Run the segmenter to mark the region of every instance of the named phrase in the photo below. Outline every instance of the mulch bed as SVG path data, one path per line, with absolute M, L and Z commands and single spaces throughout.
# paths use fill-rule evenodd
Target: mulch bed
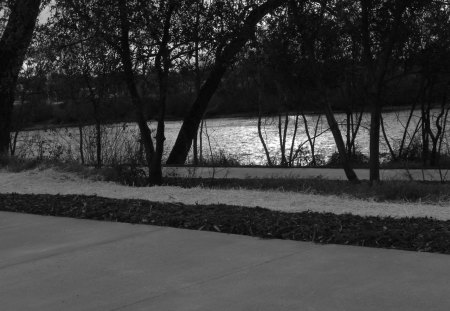
M 139 224 L 146 224 L 196 230 L 212 231 L 274 239 L 282 239 L 373 247 L 432 252 L 450 254 L 450 221 L 443 221 L 427 218 L 362 217 L 349 214 L 339 215 L 328 213 L 307 212 L 293 213 L 280 212 L 261 208 L 253 208 L 223 205 L 186 205 L 179 203 L 163 203 L 140 200 L 125 200 L 111 199 L 95 196 L 67 195 L 44 195 L 0 194 L 0 210 L 4 211 L 67 217 Z

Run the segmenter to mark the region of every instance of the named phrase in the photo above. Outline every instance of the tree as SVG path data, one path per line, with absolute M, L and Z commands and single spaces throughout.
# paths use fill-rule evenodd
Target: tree
M 291 16 L 296 33 L 298 47 L 297 52 L 300 66 L 297 75 L 303 78 L 301 84 L 305 88 L 314 91 L 318 102 L 325 113 L 327 121 L 333 136 L 347 179 L 352 182 L 360 182 L 354 171 L 344 143 L 340 129 L 332 110 L 330 94 L 336 93 L 336 90 L 342 82 L 342 68 L 346 66 L 347 60 L 345 54 L 345 37 L 334 16 L 327 13 L 330 8 L 326 1 L 322 2 L 317 6 L 310 3 L 307 5 L 299 5 L 296 0 L 290 0 L 289 5 Z
M 124 79 L 126 83 L 133 103 L 135 107 L 137 123 L 140 130 L 141 135 L 145 150 L 146 162 L 150 170 L 153 155 L 155 151 L 151 135 L 151 131 L 147 124 L 144 112 L 144 105 L 137 89 L 135 76 L 133 70 L 133 65 L 130 47 L 130 25 L 128 8 L 126 0 L 119 0 L 120 26 L 120 42 L 119 53 L 121 58 L 124 74 Z
M 380 133 L 383 91 L 385 84 L 385 80 L 391 65 L 391 58 L 395 45 L 399 43 L 399 34 L 403 21 L 403 15 L 411 1 L 405 0 L 400 0 L 388 2 L 384 2 L 380 4 L 372 0 L 361 0 L 361 25 L 363 56 L 363 62 L 366 68 L 367 76 L 366 81 L 366 91 L 371 111 L 370 134 L 370 159 L 369 163 L 370 171 L 370 182 L 380 182 Z M 376 25 L 381 29 L 382 35 L 382 39 L 376 44 L 372 41 L 374 25 L 370 22 L 374 20 L 385 25 Z M 376 12 L 381 12 L 377 18 L 372 17 L 377 7 Z
M 147 1 L 142 0 L 131 2 L 123 0 L 111 3 L 105 3 L 101 1 L 92 1 L 85 3 L 81 3 L 70 1 L 61 1 L 56 4 L 67 14 L 72 17 L 66 26 L 76 32 L 82 33 L 82 37 L 75 44 L 91 39 L 100 40 L 119 55 L 122 69 L 122 78 L 126 85 L 135 110 L 136 121 L 141 135 L 141 140 L 144 146 L 146 163 L 149 171 L 149 183 L 154 184 L 161 184 L 162 180 L 161 162 L 164 146 L 164 123 L 168 86 L 168 76 L 174 60 L 185 52 L 184 34 L 189 24 L 182 20 L 187 13 L 181 9 L 189 9 L 190 1 L 161 0 Z M 157 76 L 158 89 L 153 92 L 159 94 L 157 115 L 148 115 L 147 106 L 140 86 L 146 82 L 150 76 Z M 147 122 L 149 118 L 157 119 L 156 140 L 154 144 L 151 130 Z M 94 64 L 100 61 L 91 59 Z
M 177 23 L 173 21 L 175 13 L 180 14 L 185 4 L 190 4 L 182 1 L 168 0 L 163 0 L 159 1 L 158 5 L 146 5 L 146 1 L 138 3 L 139 12 L 143 15 L 143 19 L 147 36 L 150 41 L 150 48 L 153 52 L 154 58 L 154 67 L 158 77 L 159 110 L 157 118 L 156 143 L 155 148 L 151 137 L 151 133 L 146 122 L 143 109 L 142 99 L 137 91 L 133 66 L 133 62 L 131 53 L 129 8 L 124 0 L 119 0 L 120 24 L 120 46 L 119 50 L 125 75 L 125 79 L 134 104 L 136 108 L 138 123 L 143 139 L 146 150 L 147 163 L 149 167 L 149 181 L 151 185 L 160 185 L 162 182 L 162 157 L 164 149 L 165 133 L 165 116 L 168 86 L 168 76 L 174 59 L 185 52 L 182 47 L 184 43 L 177 34 L 182 33 L 183 26 L 181 21 L 182 17 L 178 15 Z M 141 28 L 135 29 L 135 35 L 140 34 Z
M 171 20 L 177 6 L 174 0 L 169 0 L 161 9 L 163 25 L 162 26 L 162 34 L 158 45 L 158 50 L 155 61 L 155 66 L 158 74 L 159 90 L 159 111 L 156 138 L 156 147 L 154 157 L 153 155 L 150 170 L 150 184 L 159 185 L 162 183 L 162 157 L 164 148 L 165 134 L 165 116 L 168 86 L 168 77 L 171 66 L 171 52 L 169 46 L 171 39 Z
M 195 95 L 198 96 L 200 92 L 201 86 L 200 58 L 200 51 L 201 47 L 200 46 L 201 42 L 200 33 L 201 14 L 204 8 L 204 0 L 197 0 L 195 13 L 194 48 L 194 62 L 195 84 Z M 198 153 L 200 150 L 200 161 L 202 158 L 202 148 L 198 149 L 198 133 L 194 136 L 193 145 L 193 149 L 194 165 L 199 165 L 199 157 Z M 202 138 L 202 132 L 200 129 L 200 141 Z
M 194 138 L 197 134 L 200 123 L 207 108 L 209 102 L 216 91 L 224 75 L 229 67 L 233 62 L 236 56 L 242 49 L 250 38 L 254 35 L 257 24 L 268 14 L 284 4 L 287 0 L 268 0 L 260 5 L 249 5 L 243 12 L 250 11 L 242 22 L 223 37 L 216 50 L 214 63 L 208 77 L 202 87 L 196 99 L 184 119 L 175 143 L 170 153 L 167 164 L 184 164 L 190 150 Z
M 95 133 L 94 138 L 95 152 L 92 153 L 94 162 L 97 168 L 102 167 L 104 158 L 103 149 L 104 141 L 102 141 L 102 127 L 110 102 L 109 98 L 114 75 L 119 71 L 120 61 L 116 51 L 112 50 L 106 43 L 96 38 L 93 29 L 85 29 L 89 32 L 72 27 L 76 23 L 75 15 L 67 14 L 64 8 L 54 3 L 52 13 L 45 26 L 39 29 L 34 49 L 40 51 L 40 57 L 33 59 L 35 64 L 44 63 L 47 73 L 58 74 L 59 90 L 62 94 L 61 98 L 68 107 L 66 111 L 70 118 L 79 123 L 80 143 L 82 147 L 84 138 L 82 134 L 84 124 L 93 122 L 95 126 Z M 80 146 L 80 157 L 84 165 L 84 151 Z
M 421 156 L 423 165 L 437 166 L 439 163 L 440 154 L 444 138 L 448 114 L 450 107 L 448 104 L 448 95 L 450 83 L 450 37 L 448 31 L 450 21 L 448 17 L 450 8 L 442 3 L 438 2 L 433 2 L 422 10 L 419 14 L 415 14 L 416 18 L 410 22 L 412 28 L 410 37 L 408 47 L 405 52 L 409 63 L 415 66 L 409 70 L 419 69 L 419 73 L 418 78 L 420 87 L 418 87 L 417 97 L 419 102 L 421 115 L 420 126 L 422 142 L 422 152 Z
M 40 10 L 41 0 L 16 0 L 11 6 L 8 21 L 0 41 L 0 155 L 7 154 L 10 142 L 11 118 L 14 100 L 14 95 L 19 73 L 23 64 L 28 47 L 31 42 L 33 33 Z M 6 3 L 0 2 L 2 12 L 6 7 Z

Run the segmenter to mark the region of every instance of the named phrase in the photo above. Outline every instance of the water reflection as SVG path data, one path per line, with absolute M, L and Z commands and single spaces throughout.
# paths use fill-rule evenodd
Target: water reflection
M 221 152 L 238 160 L 243 164 L 266 164 L 266 160 L 264 150 L 258 135 L 257 118 L 222 118 L 206 120 L 202 136 L 203 156 L 208 158 Z M 79 159 L 80 136 L 77 128 L 61 128 L 56 130 L 22 132 L 19 136 L 16 154 L 28 157 L 44 156 Z M 135 152 L 138 147 L 139 134 L 136 124 L 117 124 L 104 127 L 103 139 L 106 143 L 103 152 L 104 162 L 108 163 L 109 159 L 125 159 L 128 152 Z M 408 117 L 409 111 L 384 113 L 383 117 L 387 135 L 391 144 L 395 146 L 401 140 Z M 271 156 L 275 158 L 280 157 L 280 147 L 277 117 L 264 118 L 262 132 Z M 319 120 L 317 133 L 326 132 L 316 138 L 315 148 L 317 154 L 321 154 L 326 158 L 336 151 L 334 140 L 329 129 L 324 116 Z M 356 139 L 356 144 L 362 153 L 368 154 L 369 144 L 369 131 L 370 115 L 364 114 L 362 120 L 362 124 Z M 95 152 L 90 151 L 95 143 L 93 126 L 83 127 L 84 136 L 83 140 L 87 161 L 95 162 Z M 180 121 L 168 121 L 166 125 L 166 134 L 165 155 L 166 157 L 174 143 L 181 125 Z M 304 124 L 302 118 L 300 118 L 294 146 L 304 145 L 305 150 L 309 150 Z M 290 116 L 286 142 L 287 150 L 291 147 L 294 130 L 295 116 Z M 412 119 L 407 138 L 408 143 L 411 139 L 412 134 L 420 119 L 420 111 L 416 111 Z M 346 114 L 336 114 L 336 119 L 340 123 L 344 141 L 346 134 Z M 306 115 L 309 130 L 312 136 L 316 122 L 320 116 L 316 115 Z M 387 148 L 383 138 L 381 137 L 381 152 L 388 152 Z M 151 128 L 155 128 L 156 124 L 150 123 Z

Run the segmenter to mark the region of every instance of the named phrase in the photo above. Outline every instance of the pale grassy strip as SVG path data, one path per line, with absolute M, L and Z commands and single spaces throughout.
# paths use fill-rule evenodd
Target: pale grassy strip
M 196 188 L 186 189 L 178 187 L 129 187 L 109 182 L 95 181 L 88 179 L 83 179 L 73 174 L 60 172 L 50 169 L 42 170 L 36 170 L 17 173 L 0 172 L 0 193 L 43 194 L 72 194 L 95 195 L 109 198 L 126 199 L 139 199 L 162 202 L 180 202 L 186 204 L 222 204 L 254 207 L 258 206 L 280 211 L 293 212 L 305 211 L 330 212 L 338 214 L 349 213 L 364 216 L 422 217 L 430 217 L 443 220 L 450 220 L 450 206 L 442 204 L 398 203 L 383 203 L 353 199 L 331 195 L 329 196 L 306 194 L 291 192 L 245 190 L 225 190 Z

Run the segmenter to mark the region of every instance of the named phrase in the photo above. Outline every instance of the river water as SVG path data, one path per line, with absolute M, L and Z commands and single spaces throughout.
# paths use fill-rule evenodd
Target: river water
M 208 159 L 220 155 L 238 160 L 241 164 L 252 165 L 263 165 L 267 163 L 263 147 L 258 135 L 257 118 L 220 118 L 206 120 L 202 137 L 204 157 Z M 62 159 L 69 159 L 80 160 L 80 136 L 78 127 L 70 127 L 47 130 L 38 130 L 21 132 L 18 137 L 17 149 L 16 154 L 27 157 L 37 157 L 41 156 Z M 103 127 L 103 155 L 105 163 L 120 162 L 127 162 L 129 155 L 136 152 L 139 148 L 139 136 L 137 126 L 133 123 L 107 125 Z M 329 158 L 336 148 L 331 132 L 327 131 L 328 127 L 325 116 L 315 115 L 306 115 L 309 130 L 312 136 L 318 119 L 317 133 L 323 133 L 316 138 L 315 149 L 325 159 Z M 395 147 L 402 138 L 409 113 L 408 111 L 383 113 L 383 117 L 387 135 L 391 144 Z M 263 134 L 272 158 L 279 162 L 280 156 L 280 145 L 278 127 L 278 117 L 263 118 Z M 95 143 L 93 126 L 85 126 L 83 130 L 83 145 L 85 161 L 93 164 L 95 156 Z M 362 124 L 355 141 L 359 150 L 367 156 L 369 147 L 369 132 L 370 116 L 366 113 L 362 119 Z M 166 129 L 165 157 L 174 143 L 181 125 L 181 121 L 167 121 Z M 299 145 L 303 145 L 303 160 L 308 156 L 309 148 L 304 122 L 300 116 L 298 130 L 294 144 L 295 150 Z M 294 130 L 295 116 L 290 116 L 286 142 L 286 149 L 290 150 Z M 420 112 L 416 110 L 410 124 L 407 139 L 408 144 L 420 118 Z M 346 129 L 346 114 L 336 114 L 336 119 L 340 123 L 343 137 L 345 141 Z M 381 152 L 388 152 L 383 136 L 381 137 Z M 156 128 L 156 123 L 148 123 L 152 129 Z M 447 137 L 444 145 L 448 148 Z M 449 130 L 445 135 L 449 137 Z

